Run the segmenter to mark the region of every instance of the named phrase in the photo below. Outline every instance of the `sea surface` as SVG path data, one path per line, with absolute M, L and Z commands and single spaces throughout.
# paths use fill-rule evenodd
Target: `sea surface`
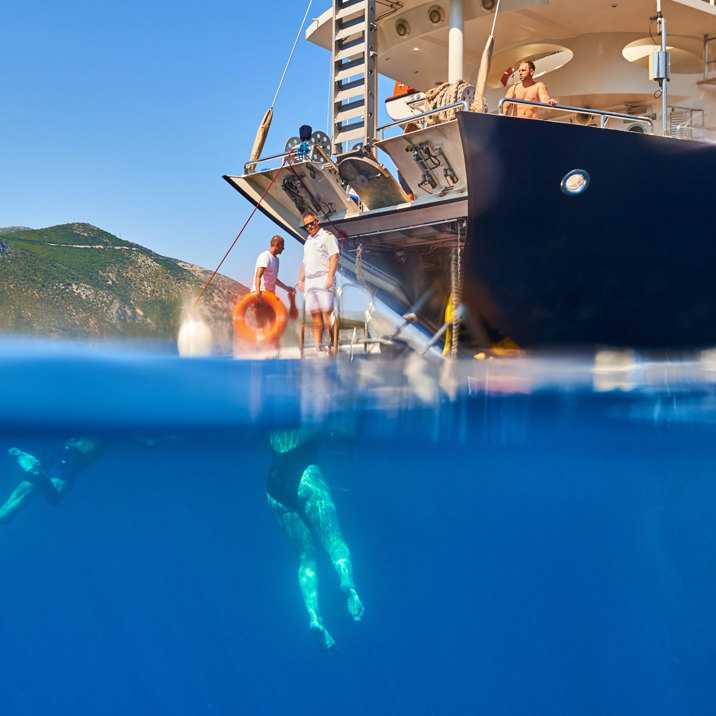
M 0 714 L 99 714 L 714 714 L 716 700 L 716 362 L 710 353 L 672 359 L 613 353 L 514 357 L 439 365 L 410 360 L 309 361 L 184 359 L 158 352 L 15 341 L 0 343 L 0 500 L 23 478 L 8 450 L 13 446 L 38 455 L 82 434 L 110 438 L 105 455 L 78 475 L 72 488 L 56 506 L 39 496 L 0 529 Z M 336 641 L 335 653 L 321 652 L 310 635 L 297 580 L 297 558 L 264 498 L 271 431 L 308 425 L 324 434 L 319 461 L 330 487 L 354 562 L 356 586 L 366 609 L 362 623 L 352 622 L 328 558 L 322 553 L 318 565 L 323 620 Z

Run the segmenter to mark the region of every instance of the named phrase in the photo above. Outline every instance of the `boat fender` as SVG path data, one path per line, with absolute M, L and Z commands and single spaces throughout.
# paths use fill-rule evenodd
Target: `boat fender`
M 444 323 L 449 324 L 446 331 L 445 336 L 444 346 L 441 358 L 447 357 L 451 353 L 452 339 L 452 334 L 453 308 L 453 296 L 452 292 L 449 296 L 445 309 L 444 316 Z
M 273 293 L 263 291 L 260 300 L 256 292 L 247 293 L 236 303 L 233 313 L 233 326 L 238 337 L 248 343 L 255 344 L 272 343 L 285 331 L 287 316 L 287 310 L 282 301 Z M 246 320 L 253 313 L 253 321 Z

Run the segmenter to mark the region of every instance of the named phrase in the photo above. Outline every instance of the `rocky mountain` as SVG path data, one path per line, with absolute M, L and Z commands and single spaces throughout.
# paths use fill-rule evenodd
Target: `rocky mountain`
M 160 255 L 88 224 L 72 223 L 36 230 L 19 227 L 0 227 L 0 331 L 57 337 L 147 337 L 174 340 L 188 308 L 212 273 L 208 270 Z M 216 341 L 222 345 L 231 345 L 232 330 L 231 317 L 234 304 L 248 289 L 244 285 L 217 274 L 197 306 L 196 316 L 210 324 Z
M 0 227 L 0 235 L 6 233 L 13 233 L 19 231 L 30 230 L 30 227 L 18 226 L 9 226 L 7 227 Z

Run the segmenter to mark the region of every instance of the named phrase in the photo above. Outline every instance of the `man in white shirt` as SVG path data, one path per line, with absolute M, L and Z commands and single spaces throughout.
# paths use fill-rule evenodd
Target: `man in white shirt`
M 314 214 L 308 213 L 303 216 L 303 227 L 309 235 L 304 245 L 304 259 L 297 285 L 298 289 L 304 292 L 305 309 L 311 313 L 315 347 L 320 351 L 324 327 L 328 335 L 328 345 L 330 345 L 331 314 L 334 307 L 335 285 L 335 275 L 338 265 L 339 249 L 334 235 L 319 226 L 318 220 Z
M 270 248 L 259 255 L 256 262 L 254 285 L 254 291 L 258 293 L 259 299 L 263 290 L 274 294 L 277 285 L 287 291 L 290 295 L 296 291 L 293 288 L 285 284 L 278 279 L 279 265 L 279 255 L 284 251 L 284 239 L 276 234 L 271 240 Z

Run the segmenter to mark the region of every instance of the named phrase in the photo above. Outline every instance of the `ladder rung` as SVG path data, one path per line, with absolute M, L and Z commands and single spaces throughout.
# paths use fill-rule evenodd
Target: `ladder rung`
M 334 31 L 337 33 L 342 30 L 346 30 L 352 27 L 360 26 L 364 26 L 366 21 L 365 16 L 357 15 L 351 18 L 341 21 L 336 21 L 334 24 Z
M 337 42 L 334 47 L 334 54 L 338 54 L 342 52 L 357 51 L 359 50 L 364 52 L 367 44 L 366 39 L 363 34 L 353 36 L 351 39 Z
M 354 97 L 363 96 L 365 84 L 363 78 L 345 87 L 336 88 L 334 95 L 334 103 L 341 103 Z
M 358 34 L 363 34 L 366 26 L 364 21 L 352 25 L 346 26 L 336 32 L 334 41 L 340 41 Z
M 360 14 L 365 14 L 366 7 L 365 6 L 365 2 L 360 2 L 353 5 L 344 7 L 337 11 L 335 15 L 335 21 L 346 20 L 344 19 L 354 17 Z
M 334 143 L 338 143 L 349 142 L 356 139 L 364 139 L 364 129 L 362 125 L 354 127 L 354 129 L 343 131 L 336 131 L 336 135 L 334 139 Z
M 365 104 L 361 101 L 358 106 L 354 106 L 348 109 L 338 110 L 334 115 L 334 123 L 339 123 L 358 117 L 362 117 L 365 113 Z
M 335 69 L 335 73 L 334 78 L 335 82 L 340 82 L 354 76 L 359 75 L 362 77 L 365 73 L 365 63 L 361 57 L 361 61 L 355 61 L 348 63 L 346 63 Z
M 357 44 L 339 51 L 334 55 L 334 62 L 341 62 L 347 60 L 351 60 L 363 58 L 366 50 L 366 45 L 364 41 L 359 44 Z

